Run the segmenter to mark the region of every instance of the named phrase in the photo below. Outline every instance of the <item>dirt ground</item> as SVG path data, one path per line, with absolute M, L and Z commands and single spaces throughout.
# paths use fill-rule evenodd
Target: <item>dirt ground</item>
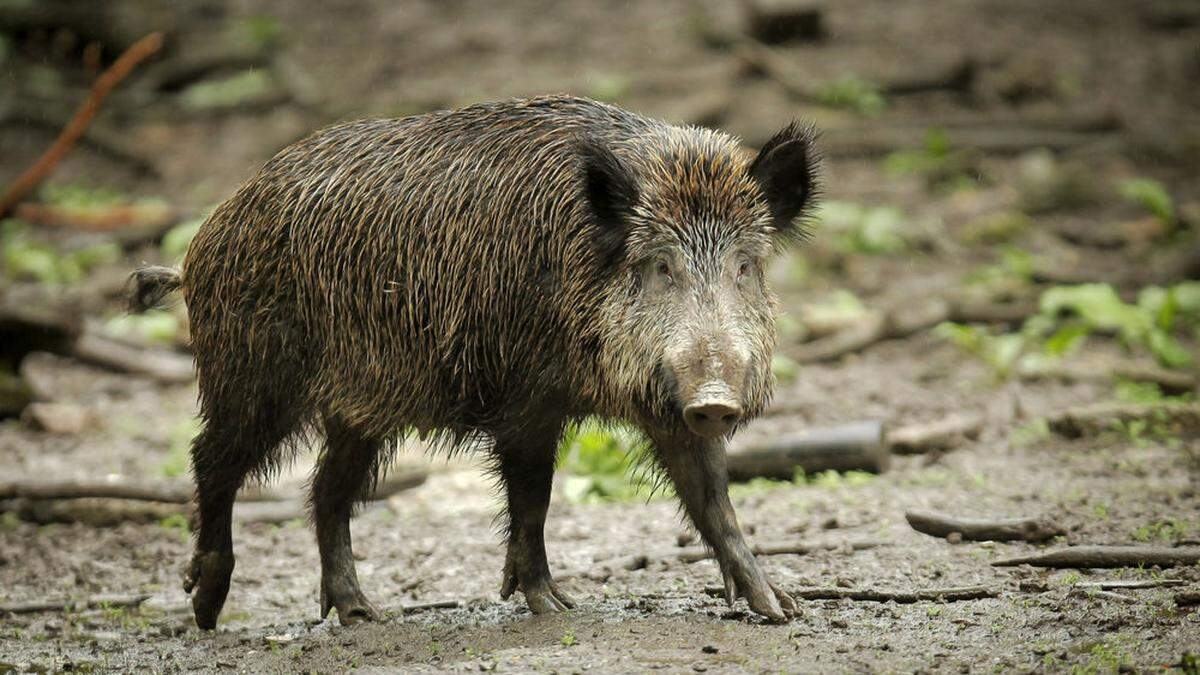
M 305 522 L 237 525 L 233 587 L 216 632 L 197 631 L 179 577 L 191 551 L 187 533 L 172 522 L 110 526 L 26 523 L 8 512 L 0 520 L 0 603 L 132 593 L 150 594 L 141 607 L 0 615 L 0 671 L 201 671 L 836 672 L 1113 672 L 1195 668 L 1200 645 L 1200 610 L 1176 603 L 1176 593 L 1200 590 L 1200 567 L 1066 571 L 989 564 L 1046 547 L 1027 543 L 949 542 L 912 531 L 903 514 L 914 507 L 976 517 L 1045 515 L 1065 529 L 1062 544 L 1194 544 L 1200 536 L 1200 443 L 1194 434 L 1110 433 L 1071 439 L 1047 432 L 1037 421 L 1065 408 L 1116 399 L 1111 379 L 1002 379 L 984 362 L 925 329 L 831 361 L 805 364 L 775 397 L 790 413 L 762 422 L 757 434 L 875 418 L 896 426 L 974 412 L 987 420 L 981 435 L 942 452 L 896 457 L 884 474 L 735 486 L 735 507 L 751 543 L 822 542 L 829 550 L 759 558 L 780 586 L 900 590 L 984 585 L 995 597 L 953 602 L 800 601 L 803 614 L 787 625 L 772 625 L 703 592 L 721 579 L 713 561 L 685 564 L 671 554 L 693 538 L 671 498 L 578 504 L 566 498 L 559 475 L 545 534 L 551 567 L 580 607 L 559 615 L 532 616 L 517 596 L 504 603 L 498 596 L 503 559 L 493 487 L 472 458 L 426 458 L 417 443 L 400 456 L 395 470 L 429 466 L 429 481 L 362 512 L 352 525 L 362 587 L 388 615 L 384 622 L 348 627 L 318 620 L 319 563 L 313 534 Z M 191 215 L 224 197 L 280 146 L 335 118 L 402 114 L 508 96 L 561 91 L 606 98 L 650 115 L 724 127 L 755 145 L 792 117 L 811 119 L 837 140 L 848 130 L 928 126 L 931 119 L 981 121 L 1103 113 L 1119 121 L 1114 131 L 1057 154 L 1060 165 L 1084 168 L 1096 194 L 1086 202 L 1031 216 L 1031 225 L 1002 245 L 969 235 L 982 216 L 1013 209 L 1027 193 L 1032 150 L 972 156 L 969 190 L 930 189 L 922 176 L 889 172 L 880 157 L 832 153 L 825 162 L 827 200 L 902 209 L 906 247 L 883 254 L 841 250 L 819 231 L 811 245 L 780 261 L 772 273 L 786 312 L 847 288 L 869 306 L 897 306 L 961 287 L 969 274 L 998 263 L 1007 244 L 1032 253 L 1039 284 L 1063 268 L 1078 268 L 1128 295 L 1165 255 L 1198 245 L 1195 234 L 1166 244 L 1115 244 L 1144 214 L 1115 194 L 1114 181 L 1143 175 L 1162 181 L 1183 212 L 1199 201 L 1200 21 L 1165 24 L 1155 18 L 1193 10 L 1187 2 L 828 2 L 825 41 L 781 47 L 805 79 L 820 83 L 851 73 L 880 82 L 932 63 L 969 57 L 978 67 L 970 90 L 894 94 L 878 115 L 862 115 L 791 98 L 775 79 L 753 74 L 705 34 L 738 30 L 739 6 L 717 2 L 404 2 L 229 2 L 184 4 L 175 17 L 177 48 L 199 50 L 234 20 L 270 15 L 283 36 L 279 50 L 320 92 L 318 103 L 296 100 L 206 114 L 180 114 L 168 96 L 146 98 L 133 80 L 99 119 L 155 160 L 156 174 L 140 173 L 85 144 L 67 158 L 54 180 L 106 185 L 165 199 Z M 0 473 L 5 478 L 163 478 L 194 428 L 195 384 L 165 385 L 52 356 L 37 356 L 45 394 L 87 411 L 86 430 L 66 435 L 37 431 L 18 419 L 0 420 Z M 9 181 L 51 141 L 48 130 L 0 125 L 0 183 Z M 1093 335 L 1075 360 L 1104 364 L 1129 356 L 1117 339 Z M 1182 579 L 1184 586 L 1087 593 L 1080 581 Z M 299 490 L 313 458 L 305 451 L 280 481 Z M 109 272 L 162 256 L 149 247 L 129 252 Z M 81 74 L 35 50 L 31 60 L 62 70 L 68 87 Z M 604 561 L 645 553 L 643 569 L 611 569 Z M 24 74 L 19 50 L 0 66 Z M 407 609 L 446 600 L 458 606 Z M 116 298 L 93 313 L 113 313 Z M 794 338 L 780 353 L 798 354 Z

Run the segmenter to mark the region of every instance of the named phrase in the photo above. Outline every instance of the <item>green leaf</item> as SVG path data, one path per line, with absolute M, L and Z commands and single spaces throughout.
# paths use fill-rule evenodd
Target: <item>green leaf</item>
M 1090 330 L 1086 325 L 1076 323 L 1062 327 L 1047 339 L 1044 345 L 1045 352 L 1051 356 L 1060 357 L 1073 353 L 1078 349 L 1090 334 Z
M 1150 213 L 1164 223 L 1173 223 L 1175 219 L 1175 210 L 1173 200 L 1166 188 L 1160 183 L 1150 179 L 1141 178 L 1127 180 L 1121 183 L 1120 192 L 1124 198 L 1140 205 Z

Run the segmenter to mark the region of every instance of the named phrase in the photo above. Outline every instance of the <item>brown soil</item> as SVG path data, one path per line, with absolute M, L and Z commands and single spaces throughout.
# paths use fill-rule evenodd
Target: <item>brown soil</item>
M 888 473 L 869 479 L 737 487 L 735 505 L 752 542 L 881 540 L 881 547 L 763 558 L 768 573 L 780 585 L 908 590 L 981 584 L 1000 591 L 996 598 L 948 603 L 801 602 L 804 614 L 788 625 L 769 625 L 702 592 L 720 580 L 713 561 L 685 564 L 669 558 L 684 528 L 674 502 L 574 504 L 556 494 L 546 528 L 551 565 L 581 605 L 565 615 L 531 616 L 519 599 L 498 600 L 503 553 L 493 521 L 499 507 L 488 481 L 470 459 L 428 459 L 435 472 L 427 483 L 359 516 L 352 525 L 363 588 L 390 616 L 382 623 L 347 628 L 317 620 L 319 568 L 313 536 L 305 523 L 237 526 L 234 584 L 217 632 L 196 630 L 179 579 L 191 545 L 181 530 L 157 524 L 96 528 L 0 520 L 0 602 L 149 592 L 142 607 L 0 616 L 0 669 L 58 670 L 427 671 L 443 670 L 739 672 L 1159 670 L 1200 647 L 1200 611 L 1174 603 L 1177 590 L 1200 590 L 1200 568 L 1059 571 L 992 567 L 988 562 L 1041 548 L 1023 543 L 951 543 L 913 532 L 902 516 L 911 507 L 969 516 L 1047 515 L 1067 529 L 1064 543 L 1171 543 L 1200 536 L 1197 439 L 1128 433 L 1073 440 L 1035 433 L 1035 419 L 1072 405 L 1112 400 L 1111 382 L 999 382 L 985 365 L 925 331 L 828 364 L 806 366 L 777 396 L 803 413 L 763 422 L 779 430 L 871 418 L 906 424 L 977 410 L 989 421 L 981 438 L 936 455 L 897 458 Z M 828 41 L 790 48 L 802 77 L 821 82 L 848 72 L 882 80 L 921 64 L 970 54 L 982 68 L 973 96 L 939 92 L 895 97 L 883 115 L 865 118 L 793 102 L 772 81 L 744 74 L 728 52 L 704 46 L 701 31 L 737 25 L 738 11 L 721 3 L 489 3 L 217 2 L 229 15 L 194 10 L 177 47 L 195 49 L 232 18 L 264 12 L 279 19 L 286 54 L 320 86 L 323 103 L 305 108 L 293 103 L 214 116 L 172 115 L 168 104 L 154 101 L 139 115 L 131 91 L 101 118 L 154 156 L 162 177 L 142 177 L 83 146 L 66 160 L 55 181 L 110 184 L 196 210 L 226 195 L 281 145 L 334 118 L 405 113 L 479 100 L 549 91 L 613 96 L 619 104 L 650 114 L 689 122 L 705 116 L 754 143 L 795 115 L 829 127 L 868 126 L 953 115 L 978 117 L 1102 109 L 1122 120 L 1121 146 L 1099 144 L 1074 157 L 1101 187 L 1120 177 L 1150 175 L 1166 183 L 1181 205 L 1200 200 L 1194 149 L 1200 145 L 1198 26 L 1168 31 L 1149 28 L 1142 2 L 830 2 Z M 991 183 L 966 193 L 930 192 L 919 179 L 888 174 L 878 160 L 831 159 L 826 168 L 830 199 L 898 206 L 913 217 L 915 245 L 902 254 L 838 255 L 819 239 L 805 253 L 815 273 L 797 282 L 782 261 L 776 275 L 786 309 L 846 287 L 872 305 L 889 305 L 956 287 L 965 273 L 998 260 L 997 246 L 967 243 L 959 234 L 976 215 L 1014 205 L 1021 158 L 998 156 L 980 160 Z M 0 421 L 0 472 L 6 477 L 162 476 L 194 411 L 195 385 L 163 386 L 56 358 L 41 363 L 55 400 L 78 403 L 89 412 L 89 428 L 74 436 L 40 433 L 15 420 Z M 1052 233 L 1078 222 L 1111 232 L 1140 215 L 1105 188 L 1093 204 L 1036 218 L 1018 245 L 1069 266 L 1081 258 L 1117 275 L 1146 265 L 1143 249 L 1078 248 Z M 51 134 L 1 126 L 0 183 L 19 173 L 49 141 Z M 1185 579 L 1187 587 L 1120 591 L 1129 601 L 1071 590 L 1080 579 Z M 596 562 L 636 553 L 650 556 L 646 569 L 601 574 Z M 1115 339 L 1092 338 L 1087 356 L 1103 360 L 1123 353 Z M 303 453 L 282 481 L 302 484 L 312 456 Z M 405 613 L 404 607 L 443 599 L 462 606 Z M 158 255 L 150 249 L 129 256 L 122 268 Z M 418 447 L 398 462 L 425 464 Z

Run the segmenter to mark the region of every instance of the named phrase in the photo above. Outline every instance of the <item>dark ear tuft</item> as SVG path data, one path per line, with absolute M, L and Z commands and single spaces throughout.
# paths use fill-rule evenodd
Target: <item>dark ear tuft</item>
M 818 170 L 819 156 L 815 147 L 815 132 L 811 126 L 801 125 L 794 121 L 766 143 L 749 168 L 749 173 L 763 191 L 771 210 L 772 224 L 778 236 L 788 239 L 803 239 L 807 234 L 802 217 L 809 214 L 819 192 Z
M 580 157 L 584 196 L 593 213 L 597 227 L 597 251 L 606 265 L 615 263 L 623 253 L 630 215 L 637 198 L 637 189 L 633 176 L 624 163 L 605 145 L 596 139 L 586 137 L 579 140 L 577 148 Z

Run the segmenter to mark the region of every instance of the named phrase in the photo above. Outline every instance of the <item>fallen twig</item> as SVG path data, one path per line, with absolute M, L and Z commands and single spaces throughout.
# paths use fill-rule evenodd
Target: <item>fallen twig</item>
M 992 562 L 992 566 L 1014 566 L 1026 564 L 1038 567 L 1061 568 L 1106 568 L 1152 566 L 1168 567 L 1173 566 L 1192 565 L 1200 562 L 1200 548 L 1174 548 L 1127 546 L 1076 546 L 1035 555 L 1010 558 Z
M 985 419 L 983 415 L 971 413 L 964 413 L 927 423 L 915 424 L 888 430 L 885 437 L 885 442 L 894 454 L 919 454 L 934 450 L 947 449 L 965 440 L 973 440 L 977 438 L 985 426 Z
M 148 204 L 126 203 L 103 207 L 73 208 L 55 205 L 24 202 L 17 205 L 15 209 L 16 217 L 28 222 L 46 226 L 71 228 L 91 231 L 106 232 L 132 227 L 146 230 L 164 228 L 178 222 L 170 207 L 163 204 Z
M 1161 431 L 1170 433 L 1187 431 L 1194 433 L 1200 430 L 1200 403 L 1190 402 L 1177 402 L 1146 404 L 1104 403 L 1064 410 L 1049 416 L 1046 420 L 1051 431 L 1070 438 L 1093 436 L 1116 430 L 1118 424 L 1139 421 L 1161 426 Z
M 17 602 L 0 604 L 0 614 L 14 614 L 33 613 L 51 611 L 76 611 L 89 608 L 105 608 L 134 607 L 139 605 L 151 596 L 147 594 L 135 594 L 133 595 L 100 595 L 87 598 L 44 601 Z
M 44 180 L 84 133 L 89 123 L 99 110 L 100 105 L 113 87 L 126 77 L 138 63 L 155 53 L 162 47 L 164 35 L 160 32 L 153 32 L 130 46 L 107 70 L 98 77 L 88 97 L 81 105 L 71 122 L 62 132 L 51 147 L 27 170 L 14 181 L 0 199 L 0 218 L 6 217 L 32 190 Z
M 1143 579 L 1141 580 L 1106 580 L 1086 582 L 1076 582 L 1073 586 L 1079 588 L 1104 590 L 1127 589 L 1143 589 L 1182 586 L 1187 584 L 1187 580 L 1179 579 Z
M 1174 600 L 1177 606 L 1191 606 L 1200 605 L 1200 591 L 1182 591 L 1174 594 Z
M 875 602 L 892 602 L 907 604 L 923 601 L 940 601 L 949 602 L 982 599 L 1000 596 L 1000 590 L 981 586 L 922 589 L 912 591 L 896 591 L 872 589 L 826 588 L 805 588 L 788 590 L 792 597 L 808 600 L 845 600 Z M 705 587 L 705 593 L 715 597 L 724 597 L 725 589 L 716 587 Z
M 93 498 L 157 502 L 172 504 L 186 504 L 191 502 L 195 490 L 190 483 L 180 481 L 160 482 L 123 478 L 103 481 L 71 480 L 13 480 L 0 482 L 0 499 L 64 500 Z M 400 492 L 423 484 L 429 475 L 427 471 L 417 469 L 387 474 L 371 494 L 370 501 L 384 500 Z M 299 499 L 298 495 L 252 486 L 243 489 L 238 495 L 238 502 L 280 502 Z
M 791 357 L 802 363 L 828 361 L 863 349 L 884 340 L 902 338 L 949 321 L 964 323 L 1019 323 L 1038 310 L 1032 302 L 1000 303 L 958 298 L 936 298 L 916 309 L 910 304 L 870 314 L 858 324 L 828 336 L 792 347 L 788 352 Z
M 805 555 L 816 551 L 845 549 L 855 551 L 870 549 L 885 545 L 884 542 L 868 540 L 851 542 L 828 542 L 812 543 L 800 542 L 777 544 L 757 544 L 750 547 L 752 554 L 760 556 L 787 555 Z M 687 548 L 676 552 L 673 556 L 686 563 L 691 563 L 714 558 L 713 552 L 705 548 Z
M 435 601 L 431 602 L 406 605 L 401 608 L 401 614 L 411 614 L 434 609 L 455 608 L 462 606 L 461 601 L 455 600 L 445 600 L 441 601 Z
M 792 480 L 798 468 L 809 474 L 830 470 L 863 470 L 878 473 L 885 471 L 890 463 L 890 457 L 883 441 L 883 423 L 875 419 L 836 427 L 812 429 L 802 433 L 779 435 L 737 442 L 727 454 L 729 478 L 734 481 L 746 481 L 756 477 L 765 477 Z
M 1137 599 L 1127 595 L 1099 589 L 1074 587 L 1069 594 L 1070 596 L 1085 599 L 1102 599 L 1129 604 L 1138 603 Z
M 1058 380 L 1066 382 L 1097 381 L 1106 381 L 1114 379 L 1121 379 L 1156 384 L 1167 394 L 1179 394 L 1195 391 L 1197 387 L 1197 378 L 1190 373 L 1165 369 L 1155 365 L 1128 361 L 1119 361 L 1111 363 L 1081 364 L 1062 363 L 1021 366 L 1018 370 L 1018 375 L 1024 380 Z
M 745 38 L 734 37 L 731 44 L 732 52 L 736 59 L 747 68 L 768 77 L 790 96 L 800 101 L 819 102 L 824 84 L 802 76 L 793 66 L 793 61 L 783 52 Z M 897 96 L 936 90 L 968 91 L 972 86 L 977 72 L 976 63 L 968 57 L 930 64 L 913 72 L 883 77 L 877 84 L 879 91 L 884 94 Z
M 979 519 L 959 518 L 927 511 L 908 511 L 905 515 L 907 521 L 914 530 L 936 537 L 947 537 L 953 533 L 958 533 L 964 540 L 979 541 L 1023 541 L 1038 542 L 1047 540 L 1064 533 L 1063 529 L 1044 518 Z
M 105 498 L 185 504 L 192 500 L 193 488 L 185 483 L 157 484 L 124 480 L 102 481 L 73 481 L 15 480 L 0 482 L 0 499 L 24 498 L 45 500 L 58 499 Z
M 147 377 L 159 382 L 170 384 L 192 382 L 195 378 L 195 370 L 190 356 L 167 350 L 138 347 L 85 330 L 74 343 L 71 354 L 82 361 L 114 370 Z

